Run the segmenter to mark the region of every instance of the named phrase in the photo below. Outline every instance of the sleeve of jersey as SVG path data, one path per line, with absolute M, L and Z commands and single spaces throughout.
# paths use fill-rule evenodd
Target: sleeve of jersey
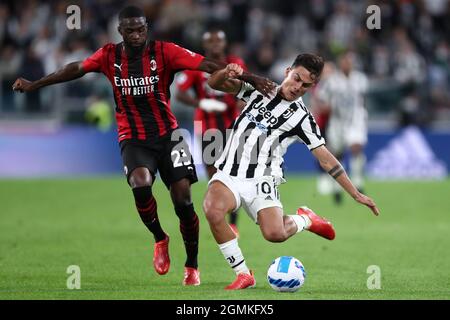
M 250 84 L 246 82 L 242 81 L 241 82 L 241 88 L 239 92 L 237 93 L 236 97 L 246 102 L 248 102 L 249 99 L 251 95 L 255 90 L 255 88 Z
M 183 92 L 188 90 L 193 86 L 195 79 L 194 75 L 192 71 L 187 70 L 187 71 L 182 72 L 177 76 L 176 83 L 178 90 L 183 91 Z
M 319 128 L 314 118 L 311 114 L 308 114 L 304 120 L 298 125 L 294 129 L 296 135 L 302 143 L 303 142 L 307 147 L 310 151 L 320 146 L 325 144 L 325 140 L 322 136 Z
M 93 54 L 82 62 L 82 65 L 83 69 L 86 73 L 91 72 L 102 72 L 104 67 L 105 47 L 99 49 Z
M 165 43 L 165 49 L 169 57 L 171 66 L 173 70 L 186 70 L 184 69 L 196 70 L 204 59 L 204 56 L 181 47 L 173 43 L 167 42 L 169 43 Z

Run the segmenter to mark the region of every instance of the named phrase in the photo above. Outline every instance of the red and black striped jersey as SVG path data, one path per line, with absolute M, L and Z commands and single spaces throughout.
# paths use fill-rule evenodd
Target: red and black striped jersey
M 193 70 L 186 70 L 177 78 L 177 89 L 183 92 L 193 88 L 195 95 L 198 100 L 205 99 L 214 99 L 223 102 L 227 105 L 227 109 L 222 112 L 208 112 L 197 107 L 194 114 L 194 120 L 202 122 L 202 132 L 196 132 L 198 133 L 202 133 L 211 128 L 216 128 L 224 132 L 233 122 L 240 112 L 240 111 L 237 107 L 237 98 L 233 95 L 212 89 L 207 83 L 210 74 L 201 71 Z M 235 63 L 241 65 L 245 71 L 247 70 L 244 61 L 238 57 L 232 55 L 226 56 L 226 64 Z
M 94 54 L 83 61 L 83 68 L 85 72 L 101 72 L 108 78 L 112 85 L 116 108 L 116 117 L 118 129 L 119 142 L 125 139 L 156 140 L 165 136 L 178 127 L 177 121 L 170 107 L 170 86 L 173 81 L 175 72 L 187 69 L 196 69 L 203 60 L 203 56 L 181 47 L 173 43 L 161 41 L 149 41 L 142 53 L 135 56 L 128 55 L 122 42 L 118 44 L 108 44 L 98 50 Z

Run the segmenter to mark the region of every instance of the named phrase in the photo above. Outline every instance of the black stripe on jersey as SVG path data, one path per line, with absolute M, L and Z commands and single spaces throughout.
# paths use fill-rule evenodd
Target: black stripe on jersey
M 303 121 L 309 116 L 309 114 L 305 114 L 305 115 L 297 125 L 291 132 L 292 132 L 292 135 L 296 135 L 301 138 L 301 139 L 305 144 L 310 145 L 311 143 L 311 142 L 304 132 L 302 125 Z
M 309 119 L 312 131 L 316 136 L 319 140 L 323 138 L 322 137 L 318 132 L 318 127 L 315 121 L 313 116 L 311 115 L 313 114 L 309 114 Z
M 241 98 L 238 98 L 242 101 L 247 102 L 245 98 L 249 98 L 250 97 L 252 93 L 256 91 L 254 88 L 253 90 L 251 90 L 245 91 Z M 242 88 L 245 84 L 244 85 L 244 81 L 241 81 L 241 85 L 239 91 L 239 93 L 242 89 Z
M 263 120 L 265 112 L 261 113 L 258 112 L 258 114 L 255 118 L 255 122 L 251 122 L 244 131 L 243 135 L 245 140 L 243 144 L 241 142 L 241 134 L 239 146 L 236 151 L 233 164 L 230 173 L 231 176 L 236 176 L 239 168 L 240 160 L 238 163 L 238 155 L 242 157 L 244 148 L 248 137 L 252 134 L 253 130 L 256 128 L 256 124 Z M 251 150 L 250 155 L 250 162 L 246 172 L 246 178 L 254 178 L 254 172 L 257 166 L 257 160 L 259 156 L 260 148 L 267 137 L 267 133 L 262 133 L 257 139 Z M 282 97 L 278 94 L 265 106 L 267 112 L 271 111 L 282 101 Z M 263 106 L 258 107 L 263 109 Z M 254 159 L 253 155 L 257 156 Z M 242 150 L 239 154 L 240 148 Z
M 232 124 L 233 131 L 227 141 L 229 140 L 231 144 L 231 141 L 241 121 L 245 118 L 248 111 L 252 109 L 252 108 L 255 104 L 260 102 L 264 98 L 263 95 L 257 95 L 257 96 L 251 103 L 247 104 L 244 109 L 235 121 L 233 125 Z M 224 167 L 227 161 L 227 156 L 219 166 L 219 170 L 223 170 Z M 235 154 L 236 161 L 237 163 L 237 154 Z
M 250 156 L 250 162 L 248 168 L 246 172 L 246 178 L 253 178 L 254 176 L 255 170 L 257 166 L 259 157 L 260 151 L 267 137 L 269 137 L 264 133 L 259 136 L 258 137 L 251 151 Z
M 239 137 L 239 140 L 238 147 L 235 152 L 233 162 L 233 164 L 230 171 L 230 175 L 233 176 L 237 176 L 237 172 L 239 168 L 240 160 L 237 158 L 242 156 L 243 154 L 244 148 L 247 141 L 247 140 L 251 134 L 253 129 L 256 127 L 256 123 L 252 122 L 251 121 L 243 132 Z
M 129 125 L 130 125 L 131 133 L 132 138 L 137 138 L 138 134 L 135 120 L 132 113 L 129 105 L 128 105 L 126 96 L 124 95 L 120 92 L 121 88 L 116 88 L 119 93 L 122 104 L 124 111 L 126 114 Z M 123 44 L 122 42 L 121 44 L 115 46 L 115 64 L 119 66 L 123 65 L 122 64 L 122 50 L 124 49 Z M 115 68 L 115 76 L 121 79 L 123 78 L 122 73 L 120 68 Z
M 247 98 L 247 97 L 251 96 L 252 93 L 255 92 L 255 89 L 251 90 L 249 90 L 245 92 L 244 93 L 242 96 L 243 98 Z
M 170 131 L 170 120 L 168 116 L 168 111 L 165 104 L 162 101 L 159 90 L 159 86 L 157 82 L 154 86 L 154 91 L 153 93 L 157 104 L 160 110 L 161 117 L 163 121 L 165 126 L 166 132 Z M 150 50 L 149 48 L 150 61 L 154 60 L 157 61 L 156 58 L 156 41 L 152 40 L 149 45 Z M 150 67 L 151 76 L 154 77 L 158 76 L 158 73 L 157 68 L 153 70 L 152 71 Z M 159 42 L 161 47 L 161 54 L 163 54 L 162 49 L 162 42 Z M 164 62 L 164 55 L 162 58 Z M 162 81 L 162 79 L 159 80 Z M 170 99 L 170 97 L 167 98 Z
M 285 132 L 281 135 L 280 135 L 278 139 L 275 140 L 272 149 L 275 150 L 275 148 L 283 142 L 286 138 L 291 137 L 296 135 L 300 137 L 305 143 L 309 145 L 311 143 L 304 132 L 301 125 L 308 115 L 309 114 L 305 114 L 297 125 L 292 130 Z
M 300 106 L 306 113 L 310 113 L 309 112 L 305 105 L 301 102 L 296 102 L 296 104 Z
M 247 105 L 241 113 L 240 115 L 235 122 L 233 126 L 233 130 L 236 130 L 239 124 L 246 115 L 246 113 L 252 109 L 255 104 L 260 102 L 264 98 L 263 95 L 258 95 L 251 103 Z
M 271 111 L 282 101 L 282 97 L 278 94 L 266 105 L 266 111 Z M 255 118 L 258 122 L 262 121 L 264 117 L 264 113 L 258 113 L 258 114 Z M 262 108 L 263 106 L 259 107 Z
M 276 124 L 268 129 L 268 133 L 267 135 L 264 133 L 258 137 L 258 141 L 253 147 L 251 153 L 251 161 L 249 165 L 248 169 L 246 173 L 246 178 L 254 178 L 254 173 L 256 169 L 258 164 L 257 160 L 259 157 L 260 151 L 265 141 L 275 130 L 279 128 L 290 118 L 289 114 L 292 116 L 298 109 L 298 105 L 294 102 L 280 115 L 278 116 L 278 120 Z M 270 167 L 271 161 L 269 161 L 269 164 L 266 163 L 266 169 L 268 165 Z M 271 153 L 272 149 L 270 147 L 269 152 L 269 158 Z M 254 160 L 253 155 L 257 155 Z
M 271 175 L 271 167 L 270 169 L 272 162 L 272 148 L 270 148 L 268 153 L 268 157 L 266 162 L 264 171 L 263 175 L 266 176 Z
M 296 103 L 292 103 L 278 118 L 277 124 L 269 128 L 269 132 L 280 128 L 298 109 L 298 104 Z

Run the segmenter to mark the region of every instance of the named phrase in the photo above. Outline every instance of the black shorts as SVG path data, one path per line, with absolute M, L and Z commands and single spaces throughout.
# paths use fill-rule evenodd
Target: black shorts
M 178 141 L 172 141 L 170 135 L 156 142 L 151 142 L 136 140 L 124 140 L 120 142 L 121 153 L 124 166 L 124 171 L 128 181 L 131 173 L 135 169 L 139 167 L 144 167 L 148 168 L 154 180 L 158 171 L 162 180 L 169 190 L 171 184 L 184 178 L 188 178 L 191 184 L 197 182 L 198 180 L 193 159 L 187 144 L 182 138 Z

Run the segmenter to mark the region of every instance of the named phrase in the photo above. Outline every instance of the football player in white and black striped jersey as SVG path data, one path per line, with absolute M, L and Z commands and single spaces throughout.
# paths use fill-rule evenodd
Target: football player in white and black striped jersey
M 338 58 L 338 67 L 333 74 L 322 83 L 317 93 L 317 97 L 323 109 L 328 110 L 330 114 L 327 130 L 327 144 L 330 151 L 341 161 L 346 150 L 350 150 L 351 156 L 349 163 L 351 180 L 360 191 L 363 190 L 365 157 L 363 149 L 367 142 L 368 131 L 367 126 L 367 121 L 368 115 L 364 105 L 364 100 L 369 84 L 368 79 L 365 74 L 355 69 L 353 65 L 355 59 L 353 51 L 346 51 Z M 341 191 L 338 185 L 331 180 L 329 183 L 333 186 L 333 190 L 336 203 L 340 203 L 342 199 Z
M 335 233 L 331 223 L 317 215 L 307 207 L 300 207 L 294 215 L 284 215 L 277 188 L 284 180 L 282 168 L 284 154 L 288 146 L 296 141 L 304 143 L 318 160 L 320 164 L 356 201 L 369 207 L 376 216 L 379 212 L 373 200 L 359 192 L 351 182 L 340 163 L 325 147 L 325 142 L 313 117 L 304 104 L 301 98 L 307 91 L 319 81 L 323 66 L 323 58 L 312 54 L 300 54 L 291 66 L 286 69 L 286 77 L 272 97 L 265 97 L 255 90 L 251 85 L 236 79 L 242 72 L 242 68 L 236 64 L 230 64 L 225 68 L 216 72 L 210 77 L 208 84 L 214 89 L 235 94 L 247 103 L 243 110 L 234 123 L 222 155 L 216 162 L 217 172 L 210 180 L 203 205 L 212 233 L 224 256 L 237 275 L 236 280 L 225 289 L 242 289 L 255 286 L 255 279 L 251 271 L 247 267 L 235 235 L 225 220 L 226 214 L 242 206 L 251 218 L 259 225 L 265 239 L 272 242 L 283 242 L 293 235 L 304 230 L 308 230 L 330 240 L 334 239 Z

